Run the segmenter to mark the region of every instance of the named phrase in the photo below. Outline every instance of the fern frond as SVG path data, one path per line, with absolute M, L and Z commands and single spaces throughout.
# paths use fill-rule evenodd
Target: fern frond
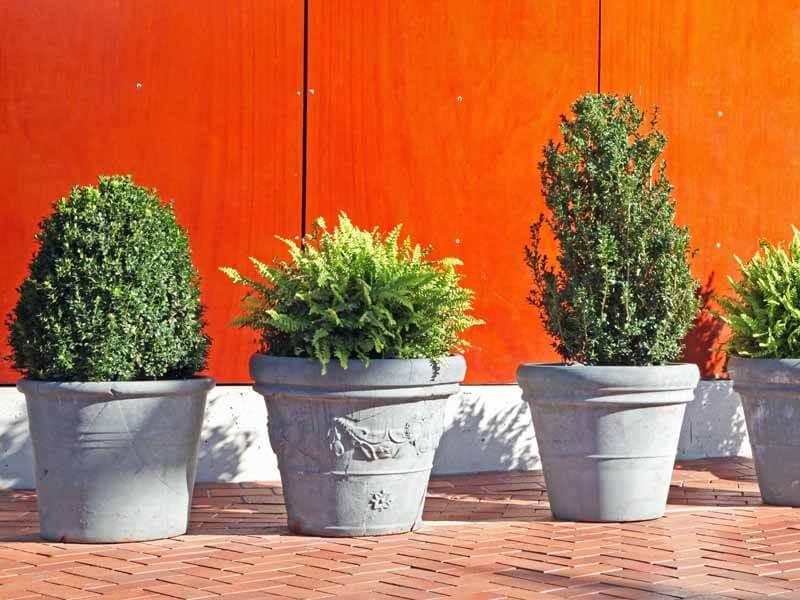
M 223 269 L 233 282 L 249 287 L 241 316 L 236 319 L 235 325 L 254 328 L 261 336 L 261 346 L 273 355 L 306 356 L 320 362 L 325 373 L 332 358 L 346 369 L 350 359 L 369 360 L 373 358 L 436 358 L 469 346 L 460 336 L 463 330 L 483 322 L 471 316 L 473 292 L 460 286 L 461 275 L 454 270 L 462 263 L 456 259 L 426 260 L 431 249 L 413 245 L 409 237 L 400 242 L 401 226 L 394 227 L 386 237 L 377 229 L 363 230 L 355 226 L 345 214 L 341 212 L 337 226 L 330 233 L 322 219 L 317 219 L 302 246 L 284 238 L 291 260 L 266 264 L 254 258 L 250 259 L 261 280 L 249 278 L 228 267 Z

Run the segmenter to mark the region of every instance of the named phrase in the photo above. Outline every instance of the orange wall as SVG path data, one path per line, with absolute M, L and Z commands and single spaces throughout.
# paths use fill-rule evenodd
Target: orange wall
M 308 107 L 308 213 L 332 218 L 342 208 L 361 224 L 388 227 L 399 222 L 422 244 L 434 243 L 436 256 L 456 256 L 464 261 L 465 284 L 477 291 L 476 312 L 487 324 L 469 332 L 468 382 L 512 382 L 519 361 L 554 358 L 535 311 L 525 300 L 531 281 L 523 261 L 523 248 L 528 239 L 528 227 L 542 209 L 536 165 L 542 145 L 557 132 L 557 117 L 576 96 L 597 86 L 597 3 L 568 0 L 534 3 L 527 0 L 491 1 L 429 0 L 421 11 L 417 2 L 399 3 L 311 0 L 309 10 L 309 87 L 315 90 Z
M 189 230 L 196 263 L 203 277 L 203 294 L 213 341 L 209 369 L 222 381 L 248 381 L 246 367 L 253 334 L 226 326 L 238 308 L 241 293 L 216 268 L 221 265 L 245 265 L 247 255 L 269 256 L 280 248 L 272 235 L 298 236 L 301 217 L 302 97 L 297 95 L 303 84 L 303 0 L 221 2 L 217 0 L 145 0 L 114 2 L 107 0 L 8 0 L 0 4 L 0 176 L 5 193 L 0 205 L 0 314 L 6 315 L 16 300 L 16 292 L 34 248 L 33 239 L 38 221 L 49 211 L 51 202 L 68 192 L 72 183 L 92 184 L 97 174 L 130 173 L 143 185 L 158 188 L 163 199 L 174 199 L 178 218 Z M 11 382 L 18 378 L 5 363 L 0 368 L 0 381 Z
M 728 293 L 727 276 L 738 273 L 733 254 L 748 260 L 756 250 L 760 236 L 775 241 L 791 238 L 790 224 L 800 224 L 800 1 L 776 0 L 761 3 L 706 0 L 696 2 L 630 1 L 603 0 L 601 84 L 603 92 L 631 92 L 642 105 L 661 105 L 661 125 L 669 139 L 667 150 L 668 174 L 675 186 L 679 221 L 689 225 L 694 245 L 699 249 L 693 268 L 709 293 Z M 687 358 L 699 362 L 707 374 L 722 370 L 723 355 L 709 351 L 718 344 L 718 327 L 712 319 L 703 318 L 699 328 L 689 337 Z
M 580 93 L 597 90 L 599 65 L 601 91 L 632 92 L 641 105 L 661 104 L 668 145 L 669 174 L 676 186 L 680 221 L 689 225 L 699 251 L 694 272 L 715 292 L 725 291 L 724 275 L 734 272 L 733 253 L 749 258 L 758 237 L 787 238 L 793 222 L 800 225 L 800 172 L 796 150 L 800 145 L 800 2 L 779 0 L 758 4 L 717 0 L 677 3 L 648 0 L 506 0 L 444 0 L 379 2 L 308 0 L 307 221 L 345 209 L 359 224 L 389 226 L 400 221 L 419 242 L 435 244 L 436 254 L 464 259 L 465 283 L 477 291 L 476 310 L 488 323 L 470 333 L 469 382 L 511 382 L 518 362 L 555 358 L 534 311 L 525 301 L 530 279 L 521 257 L 530 224 L 542 208 L 536 164 L 547 139 L 557 134 L 557 118 Z M 248 254 L 266 258 L 282 249 L 272 235 L 299 235 L 302 212 L 304 1 L 111 0 L 5 0 L 0 25 L 0 169 L 6 195 L 0 203 L 0 315 L 11 309 L 32 251 L 36 224 L 72 183 L 90 183 L 98 173 L 126 172 L 175 201 L 179 217 L 190 232 L 213 337 L 210 371 L 222 382 L 245 381 L 252 334 L 228 328 L 242 295 L 216 269 L 223 264 L 244 267 Z M 720 369 L 720 357 L 708 355 L 718 328 L 708 320 L 690 337 L 688 356 L 713 372 Z M 14 382 L 16 375 L 2 364 L 0 382 Z

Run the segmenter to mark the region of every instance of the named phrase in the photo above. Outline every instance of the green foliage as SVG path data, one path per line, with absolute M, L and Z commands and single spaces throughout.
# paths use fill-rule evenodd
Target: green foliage
M 731 327 L 732 335 L 726 344 L 728 351 L 734 355 L 753 358 L 800 358 L 800 232 L 793 227 L 793 238 L 787 250 L 780 245 L 774 246 L 765 241 L 760 241 L 760 251 L 746 264 L 736 258 L 740 268 L 740 280 L 736 281 L 728 277 L 735 295 L 717 299 L 724 312 L 720 317 Z
M 99 186 L 73 187 L 68 197 L 56 201 L 53 213 L 42 221 L 36 238 L 39 246 L 30 264 L 29 273 L 19 289 L 19 300 L 7 319 L 14 367 L 31 379 L 69 381 L 113 381 L 186 377 L 204 368 L 210 340 L 204 332 L 197 274 L 192 264 L 187 234 L 176 222 L 172 206 L 162 204 L 155 192 L 135 185 L 130 176 L 99 177 Z
M 665 175 L 665 163 L 658 160 L 667 140 L 657 128 L 655 112 L 646 132 L 641 132 L 644 117 L 630 97 L 588 94 L 578 99 L 572 106 L 573 117 L 561 117 L 562 142 L 549 142 L 539 165 L 549 217 L 542 216 L 531 228 L 531 245 L 526 248 L 526 261 L 533 273 L 534 287 L 528 300 L 541 310 L 544 326 L 554 339 L 554 348 L 567 360 L 593 365 L 639 365 L 662 364 L 680 357 L 683 340 L 698 311 L 697 282 L 691 275 L 688 259 L 692 256 L 687 229 L 674 224 L 675 204 L 671 197 L 672 187 Z M 549 226 L 560 249 L 557 269 L 550 265 L 544 252 L 543 225 Z
M 384 237 L 377 229 L 370 231 L 359 230 L 342 212 L 337 226 L 331 234 L 320 218 L 300 246 L 289 240 L 283 240 L 289 247 L 291 262 L 276 261 L 272 267 L 250 258 L 264 282 L 244 277 L 232 268 L 221 269 L 236 283 L 248 286 L 243 315 L 234 321 L 234 325 L 253 328 L 261 335 L 261 352 L 282 356 L 307 357 L 321 361 L 323 374 L 332 359 L 337 359 L 345 369 L 350 358 L 367 361 L 371 358 L 428 358 L 433 361 L 467 345 L 459 336 L 462 331 L 480 322 L 467 314 L 471 308 L 472 292 L 459 286 L 461 277 L 454 268 L 462 263 L 456 259 L 426 260 L 430 250 L 414 246 L 408 238 L 400 243 L 400 225 Z

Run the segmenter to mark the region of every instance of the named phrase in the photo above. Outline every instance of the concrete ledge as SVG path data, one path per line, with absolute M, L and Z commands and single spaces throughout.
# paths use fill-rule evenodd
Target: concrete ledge
M 448 403 L 445 432 L 435 458 L 434 473 L 445 474 L 538 469 L 540 465 L 538 450 L 527 404 L 522 402 L 520 389 L 514 385 L 465 386 L 461 394 Z M 210 395 L 202 437 L 197 482 L 233 481 L 269 481 L 279 479 L 276 460 L 269 444 L 266 428 L 266 411 L 262 397 L 247 386 L 218 386 Z M 731 456 L 750 456 L 750 448 L 740 402 L 729 381 L 701 381 L 693 402 L 688 405 L 678 450 L 678 459 L 692 459 Z M 13 386 L 2 386 L 0 390 L 0 487 L 34 488 L 31 451 L 24 398 Z

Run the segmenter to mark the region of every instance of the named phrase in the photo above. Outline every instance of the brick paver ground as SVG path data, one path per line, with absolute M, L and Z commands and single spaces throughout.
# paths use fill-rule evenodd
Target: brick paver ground
M 555 598 L 626 599 L 800 597 L 800 510 L 761 505 L 751 462 L 740 458 L 680 463 L 675 470 L 668 514 L 660 520 L 626 524 L 581 524 L 553 521 L 548 513 L 545 486 L 540 472 L 509 473 L 433 478 L 426 507 L 426 526 L 409 535 L 353 539 L 308 538 L 290 535 L 285 528 L 281 489 L 274 483 L 197 485 L 189 535 L 162 541 L 113 545 L 46 544 L 38 540 L 35 494 L 29 491 L 0 491 L 0 599 L 162 599 L 166 598 L 295 599 L 425 599 L 429 598 L 551 600 Z

